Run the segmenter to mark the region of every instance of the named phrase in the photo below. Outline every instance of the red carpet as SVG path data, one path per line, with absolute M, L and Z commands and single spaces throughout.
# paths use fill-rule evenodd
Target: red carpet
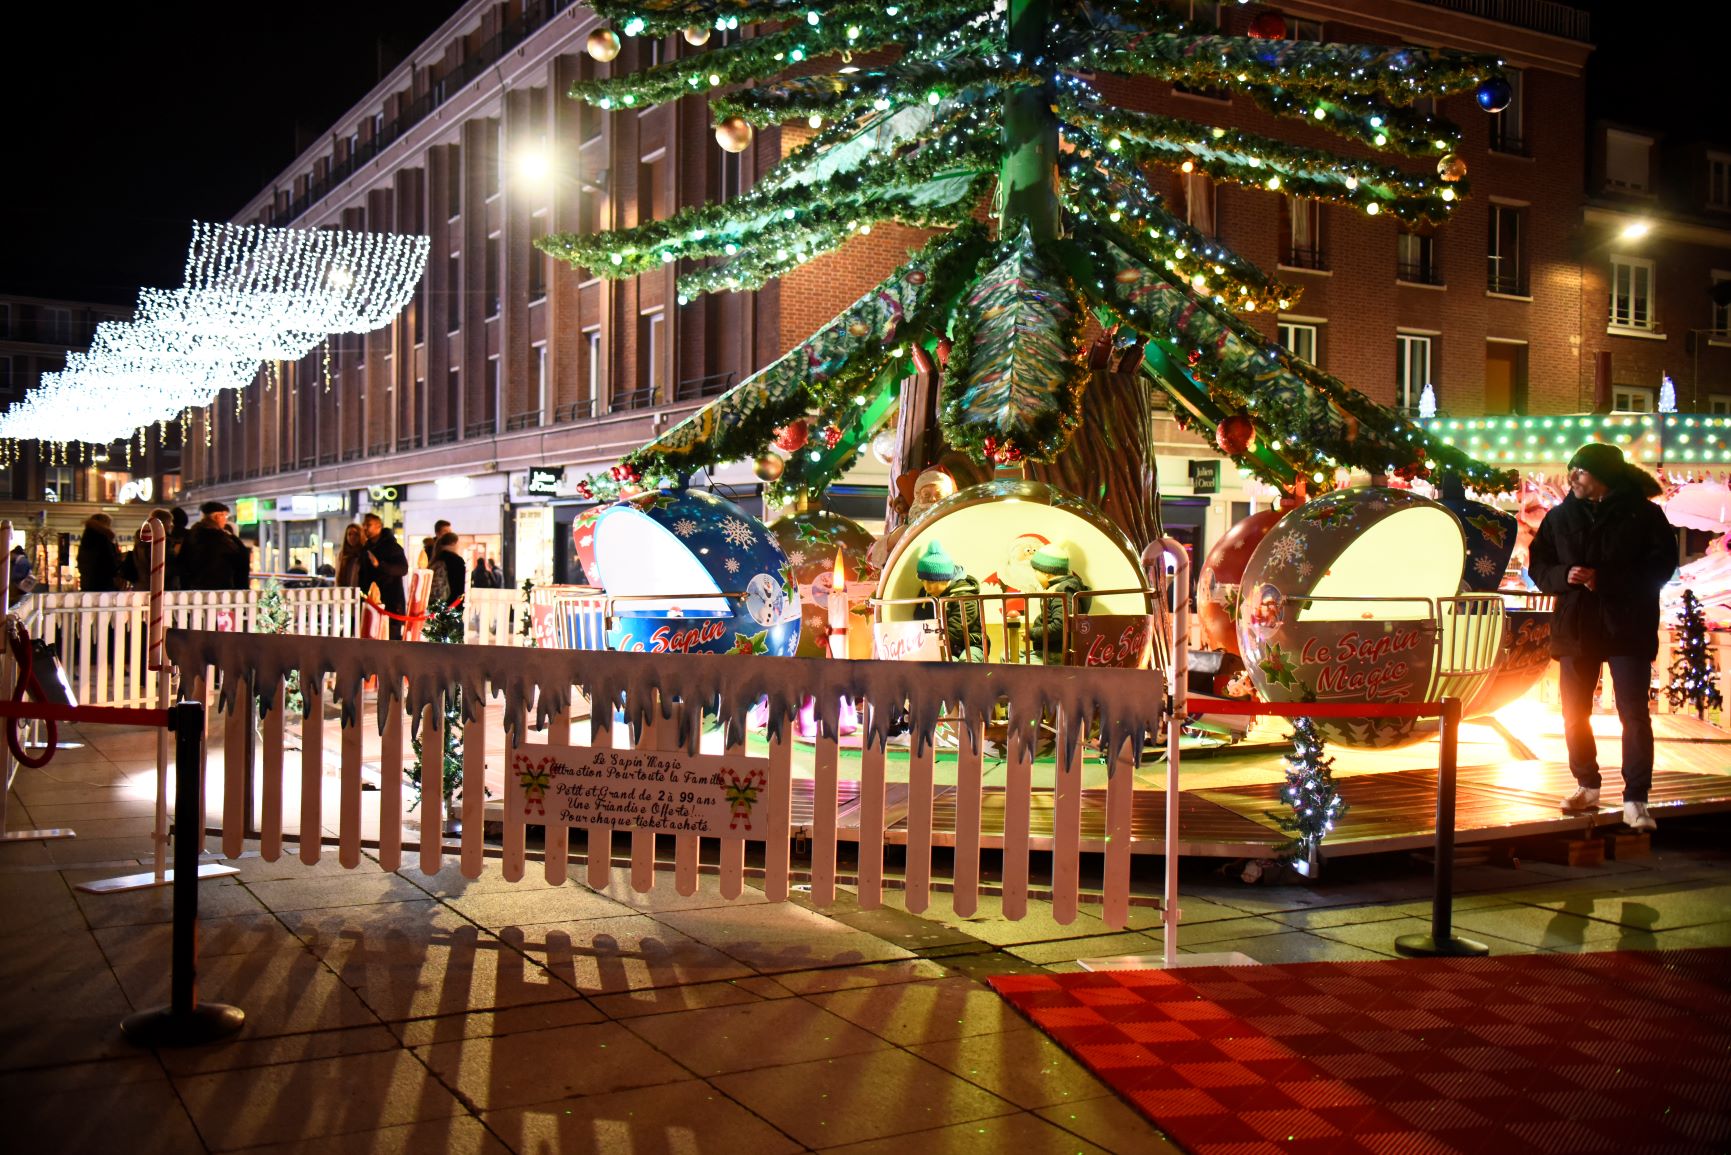
M 993 977 L 998 992 L 1195 1155 L 1255 1155 L 1296 1152 L 1395 1155 L 1607 1152 L 1721 1154 L 1731 1150 L 1731 948 L 1681 951 L 1537 955 Z

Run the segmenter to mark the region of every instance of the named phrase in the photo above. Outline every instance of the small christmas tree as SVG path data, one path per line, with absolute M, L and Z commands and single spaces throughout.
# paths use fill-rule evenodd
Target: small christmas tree
M 463 711 L 461 686 L 454 686 L 446 695 L 444 706 L 442 796 L 449 814 L 449 803 L 463 780 Z M 464 634 L 461 611 L 440 601 L 429 605 L 422 635 L 422 641 L 437 644 L 462 643 Z M 423 768 L 425 757 L 422 737 L 418 736 L 411 742 L 416 759 L 404 774 L 416 794 L 411 809 L 419 805 L 422 795 Z
M 1301 717 L 1294 720 L 1293 751 L 1285 756 L 1287 767 L 1282 797 L 1291 808 L 1291 813 L 1267 812 L 1292 839 L 1278 848 L 1283 861 L 1299 866 L 1307 874 L 1315 875 L 1319 845 L 1347 810 L 1347 804 L 1339 794 L 1331 773 L 1334 759 L 1324 755 L 1324 743 L 1311 718 Z
M 1704 718 L 1708 709 L 1716 710 L 1722 707 L 1722 696 L 1718 686 L 1719 669 L 1709 645 L 1708 631 L 1702 606 L 1692 590 L 1685 590 L 1682 610 L 1678 622 L 1678 648 L 1671 664 L 1667 695 L 1672 711 L 1692 706 L 1700 719 Z
M 533 626 L 533 599 L 534 581 L 526 578 L 523 582 L 521 588 L 520 606 L 518 613 L 517 631 L 522 639 L 522 645 L 529 648 L 534 648 L 538 645 Z
M 260 595 L 254 620 L 254 632 L 278 635 L 290 633 L 293 615 L 279 588 L 274 585 L 265 589 Z M 299 671 L 290 671 L 285 679 L 285 708 L 289 714 L 304 714 L 305 702 L 301 691 Z M 269 707 L 268 699 L 263 695 L 258 695 L 258 712 L 262 719 Z

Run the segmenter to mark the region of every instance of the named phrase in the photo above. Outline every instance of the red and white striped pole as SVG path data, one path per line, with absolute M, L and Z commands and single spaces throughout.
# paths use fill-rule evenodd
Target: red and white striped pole
M 148 547 L 149 571 L 149 589 L 147 611 L 146 669 L 155 675 L 155 707 L 166 710 L 169 705 L 169 671 L 165 656 L 165 613 L 164 602 L 168 527 L 158 519 L 152 518 L 143 523 L 138 533 L 138 542 Z M 157 792 L 153 836 L 153 874 L 158 885 L 166 881 L 169 842 L 168 827 L 168 729 L 158 727 L 156 746 Z

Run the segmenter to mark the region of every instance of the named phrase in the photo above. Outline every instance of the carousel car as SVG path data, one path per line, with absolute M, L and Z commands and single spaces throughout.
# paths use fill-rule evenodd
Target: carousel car
M 1245 567 L 1238 619 L 1239 645 L 1255 688 L 1265 700 L 1370 703 L 1422 702 L 1452 697 L 1471 701 L 1491 679 L 1505 650 L 1505 600 L 1496 593 L 1460 593 L 1470 551 L 1459 519 L 1444 506 L 1409 491 L 1375 487 L 1332 492 L 1290 512 L 1267 533 Z M 1418 741 L 1436 730 L 1435 720 L 1370 715 L 1317 722 L 1328 737 L 1349 746 L 1390 747 Z
M 964 489 L 934 506 L 901 537 L 886 562 L 875 597 L 877 654 L 882 657 L 963 658 L 1124 665 L 1145 664 L 1152 606 L 1138 552 L 1126 536 L 1098 509 L 1045 483 L 1022 480 L 998 480 Z M 956 601 L 973 605 L 976 617 L 962 624 L 972 640 L 978 630 L 976 653 L 956 653 L 932 600 L 948 601 L 928 576 L 922 581 L 922 561 L 929 576 L 945 568 Z
M 637 652 L 748 653 L 792 656 L 800 633 L 800 596 L 790 580 L 787 558 L 765 525 L 735 504 L 702 490 L 652 492 L 607 507 L 594 523 L 594 547 L 610 607 L 607 648 Z

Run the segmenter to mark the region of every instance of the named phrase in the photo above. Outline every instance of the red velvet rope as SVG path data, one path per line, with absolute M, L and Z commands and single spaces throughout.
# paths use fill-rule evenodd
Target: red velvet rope
M 431 615 L 427 613 L 413 614 L 398 614 L 383 607 L 381 603 L 367 598 L 363 603 L 388 619 L 410 624 L 425 622 Z M 465 595 L 460 595 L 446 607 L 453 609 L 461 605 Z
M 1378 717 L 1423 717 L 1440 716 L 1443 712 L 1442 702 L 1395 703 L 1306 702 L 1281 703 L 1226 699 L 1189 695 L 1187 699 L 1187 712 L 1191 714 L 1339 718 Z
M 29 634 L 21 621 L 14 617 L 6 622 L 7 643 L 13 658 L 16 677 L 11 705 L 24 706 L 26 695 L 33 692 L 37 697 L 41 697 L 42 690 L 34 668 Z M 45 750 L 39 758 L 25 753 L 19 736 L 18 717 L 7 717 L 7 745 L 12 755 L 20 765 L 30 768 L 40 768 L 48 764 L 56 752 L 58 740 L 58 730 L 54 720 L 47 719 L 47 738 Z

